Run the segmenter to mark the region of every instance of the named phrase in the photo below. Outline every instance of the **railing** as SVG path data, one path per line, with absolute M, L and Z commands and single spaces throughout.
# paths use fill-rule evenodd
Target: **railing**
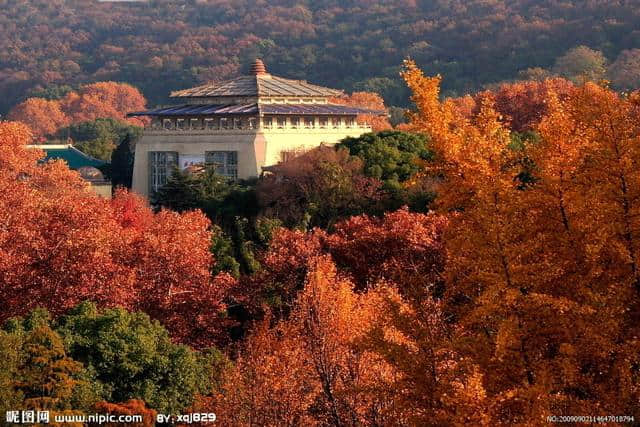
M 350 126 L 344 125 L 339 127 L 329 126 L 323 127 L 317 126 L 311 127 L 299 126 L 295 127 L 289 126 L 279 127 L 281 126 L 260 126 L 253 128 L 248 127 L 232 128 L 210 128 L 194 127 L 178 128 L 152 127 L 150 126 L 145 128 L 145 134 L 207 134 L 243 134 L 260 132 L 279 133 L 289 133 L 293 132 L 306 133 L 343 133 L 346 131 L 356 130 L 364 132 L 370 132 L 372 128 L 368 125 L 362 124 L 354 124 Z

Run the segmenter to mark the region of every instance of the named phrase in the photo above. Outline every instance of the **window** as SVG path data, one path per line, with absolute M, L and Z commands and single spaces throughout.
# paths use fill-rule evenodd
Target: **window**
M 332 124 L 333 128 L 340 128 L 342 124 L 342 121 L 340 117 L 336 117 L 332 118 Z
M 220 119 L 220 129 L 228 129 L 229 127 L 229 120 L 227 117 L 223 117 L 221 118 Z
M 149 152 L 150 191 L 153 192 L 158 191 L 167 181 L 178 164 L 178 152 L 160 152 Z
M 233 128 L 236 129 L 242 129 L 242 122 L 241 118 L 237 117 L 234 117 L 233 120 Z
M 346 127 L 350 128 L 354 126 L 355 125 L 355 121 L 354 118 L 348 118 L 346 121 Z
M 278 117 L 277 120 L 277 125 L 278 129 L 284 129 L 286 126 L 286 118 L 284 117 Z
M 315 127 L 315 118 L 313 117 L 305 117 L 304 121 L 305 123 L 305 128 L 310 129 Z
M 237 151 L 207 151 L 205 154 L 205 161 L 207 165 L 213 166 L 216 173 L 234 180 L 237 179 Z
M 181 130 L 186 130 L 186 120 L 182 118 L 178 118 L 176 121 L 176 129 Z
M 255 117 L 250 117 L 247 122 L 248 129 L 256 129 L 257 126 L 256 125 L 257 121 Z
M 191 118 L 190 123 L 190 128 L 193 130 L 201 130 L 202 128 L 202 123 L 201 119 L 197 118 Z
M 217 129 L 217 120 L 212 118 L 205 118 L 204 121 L 204 129 L 208 130 L 212 130 Z
M 300 120 L 299 117 L 292 117 L 291 120 L 291 128 L 298 128 L 300 124 Z
M 323 129 L 326 129 L 328 126 L 328 118 L 324 117 L 321 117 L 319 120 L 319 127 Z
M 163 128 L 166 130 L 171 130 L 174 128 L 174 124 L 172 119 L 163 119 Z
M 273 126 L 273 119 L 270 117 L 265 117 L 263 123 L 264 128 L 271 129 Z

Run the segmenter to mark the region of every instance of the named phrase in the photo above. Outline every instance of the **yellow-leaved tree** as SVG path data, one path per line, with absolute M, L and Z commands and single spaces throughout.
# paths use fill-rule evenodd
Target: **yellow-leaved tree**
M 561 97 L 551 89 L 547 95 L 548 111 L 536 129 L 539 138 L 520 145 L 488 100 L 482 101 L 477 113 L 469 119 L 451 101 L 439 101 L 439 77 L 428 78 L 409 60 L 402 74 L 411 89 L 417 110 L 412 117 L 412 128 L 430 134 L 437 161 L 431 171 L 440 178 L 437 209 L 451 217 L 445 240 L 447 254 L 445 312 L 459 326 L 453 338 L 454 349 L 473 360 L 480 368 L 492 423 L 519 423 L 544 422 L 546 416 L 586 413 L 638 414 L 638 263 L 638 193 L 640 189 L 637 110 L 635 103 L 595 84 L 586 84 Z M 522 164 L 527 163 L 529 178 L 523 183 Z

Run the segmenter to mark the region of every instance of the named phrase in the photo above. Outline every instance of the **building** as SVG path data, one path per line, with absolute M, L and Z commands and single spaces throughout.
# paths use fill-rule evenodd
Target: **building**
M 264 167 L 278 163 L 289 153 L 316 147 L 322 143 L 335 143 L 348 136 L 357 136 L 371 131 L 370 127 L 356 123 L 356 117 L 360 114 L 382 113 L 347 106 L 331 104 L 328 98 L 343 95 L 341 91 L 310 84 L 304 81 L 286 79 L 269 74 L 261 60 L 255 60 L 250 74 L 229 81 L 173 92 L 170 97 L 183 102 L 179 105 L 130 114 L 130 116 L 149 116 L 152 120 L 136 145 L 133 178 L 133 191 L 146 196 L 162 187 L 176 167 L 183 169 L 191 165 L 210 164 L 221 174 L 233 179 L 243 179 L 258 176 Z
M 44 144 L 42 145 L 29 145 L 26 147 L 42 149 L 45 153 L 45 157 L 41 161 L 58 160 L 64 160 L 70 169 L 77 171 L 84 180 L 91 184 L 91 190 L 103 197 L 108 198 L 112 198 L 112 186 L 110 181 L 105 178 L 99 168 L 105 166 L 106 162 L 92 157 L 82 152 L 74 147 L 70 144 Z

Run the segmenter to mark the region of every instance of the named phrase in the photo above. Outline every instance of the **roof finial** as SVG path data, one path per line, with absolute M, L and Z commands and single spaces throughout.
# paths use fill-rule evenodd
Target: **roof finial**
M 268 74 L 266 68 L 266 67 L 261 59 L 255 59 L 255 60 L 252 65 L 251 70 L 251 74 L 256 75 L 264 75 Z

